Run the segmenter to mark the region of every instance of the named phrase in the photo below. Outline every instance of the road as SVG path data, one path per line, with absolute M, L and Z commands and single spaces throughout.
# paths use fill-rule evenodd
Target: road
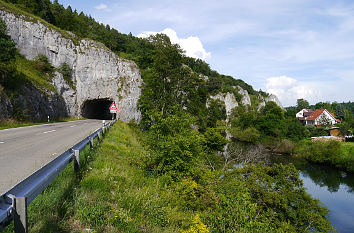
M 0 194 L 4 194 L 15 185 L 20 182 L 55 158 L 102 126 L 102 120 L 82 120 L 76 121 L 49 124 L 0 130 Z

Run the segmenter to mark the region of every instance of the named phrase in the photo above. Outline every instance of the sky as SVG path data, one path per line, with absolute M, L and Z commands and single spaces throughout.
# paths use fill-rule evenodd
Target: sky
M 69 6 L 93 17 L 101 23 L 107 24 L 123 33 L 131 33 L 136 36 L 145 37 L 151 34 L 162 32 L 168 35 L 173 43 L 178 43 L 188 56 L 199 58 L 210 64 L 211 68 L 223 74 L 239 78 L 250 84 L 257 90 L 261 89 L 278 96 L 283 106 L 295 105 L 297 99 L 303 98 L 314 104 L 318 102 L 333 101 L 341 102 L 354 101 L 354 1 L 350 0 L 222 0 L 215 1 L 201 0 L 125 0 L 94 0 L 90 1 L 78 0 L 58 0 L 65 6 Z

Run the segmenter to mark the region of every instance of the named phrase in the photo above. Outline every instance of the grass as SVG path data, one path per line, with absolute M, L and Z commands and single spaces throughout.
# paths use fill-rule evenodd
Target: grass
M 21 56 L 16 56 L 16 66 L 17 70 L 20 74 L 21 75 L 25 76 L 25 78 L 40 90 L 44 88 L 51 91 L 56 92 L 56 90 L 52 84 L 51 85 L 52 80 L 49 74 L 44 74 L 38 71 L 35 67 L 35 61 L 31 61 Z
M 29 206 L 28 210 L 29 218 L 29 232 L 179 232 L 191 222 L 193 217 L 190 213 L 178 210 L 170 204 L 174 197 L 173 191 L 167 188 L 160 179 L 147 176 L 141 168 L 143 158 L 147 153 L 144 148 L 137 140 L 137 136 L 125 123 L 117 122 L 110 130 L 102 143 L 92 151 L 86 149 L 80 156 L 80 163 L 81 172 L 77 177 L 73 172 L 73 164 L 69 165 Z M 4 232 L 13 232 L 13 222 Z
M 23 127 L 28 126 L 44 124 L 48 124 L 59 122 L 63 122 L 79 120 L 85 120 L 85 118 L 71 117 L 67 117 L 69 118 L 63 118 L 52 120 L 51 119 L 49 123 L 47 121 L 41 122 L 26 122 L 21 121 L 11 120 L 0 121 L 0 130 L 4 129 L 13 128 Z

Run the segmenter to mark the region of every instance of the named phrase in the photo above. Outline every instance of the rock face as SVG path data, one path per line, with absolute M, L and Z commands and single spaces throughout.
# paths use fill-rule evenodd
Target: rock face
M 250 105 L 251 105 L 251 101 L 248 93 L 247 90 L 242 89 L 240 86 L 235 87 L 238 89 L 238 93 L 242 95 L 241 103 L 245 106 Z
M 214 96 L 210 96 L 210 99 L 216 100 L 220 100 L 220 101 L 224 102 L 225 106 L 226 113 L 227 119 L 228 122 L 230 115 L 231 117 L 232 109 L 238 106 L 238 102 L 237 102 L 233 93 L 229 93 L 229 92 L 227 93 L 220 93 Z
M 258 106 L 258 110 L 259 110 L 263 107 L 265 106 L 266 102 L 272 101 L 276 103 L 278 106 L 284 110 L 284 109 L 278 98 L 273 94 L 271 94 L 267 97 L 261 97 L 260 95 L 260 97 L 262 101 L 263 102 L 260 102 Z
M 239 104 L 238 101 L 236 99 L 234 94 L 229 92 L 227 93 L 218 93 L 218 94 L 214 96 L 210 96 L 209 98 L 215 100 L 219 100 L 225 104 L 225 106 L 227 118 L 226 120 L 229 121 L 231 114 L 233 109 L 241 104 L 245 106 L 250 105 L 251 105 L 251 101 L 248 93 L 247 90 L 245 90 L 238 86 L 236 86 L 233 88 L 238 90 L 237 91 L 242 97 Z M 208 108 L 208 103 L 207 106 Z
M 13 107 L 11 102 L 7 95 L 4 93 L 3 88 L 0 84 L 0 121 L 6 119 L 10 118 L 12 116 L 13 112 Z
M 85 101 L 97 99 L 105 99 L 111 101 L 115 101 L 118 108 L 118 116 L 121 120 L 126 121 L 134 120 L 139 121 L 141 117 L 140 113 L 137 109 L 137 102 L 141 93 L 140 86 L 142 82 L 140 71 L 134 62 L 126 60 L 120 58 L 102 44 L 91 40 L 83 40 L 79 41 L 71 34 L 57 31 L 44 23 L 23 15 L 16 15 L 5 10 L 0 10 L 0 17 L 4 20 L 8 27 L 8 33 L 17 45 L 21 55 L 31 60 L 40 54 L 45 55 L 53 66 L 58 68 L 65 63 L 72 69 L 72 78 L 75 85 L 75 90 L 70 87 L 58 72 L 53 80 L 53 84 L 57 91 L 62 97 L 66 106 L 66 111 L 69 116 L 80 116 Z

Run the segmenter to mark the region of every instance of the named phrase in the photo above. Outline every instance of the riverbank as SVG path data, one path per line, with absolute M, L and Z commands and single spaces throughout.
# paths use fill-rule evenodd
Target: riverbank
M 278 154 L 272 156 L 272 162 L 287 164 L 292 163 L 300 172 L 300 177 L 306 190 L 312 197 L 317 198 L 324 204 L 327 206 L 330 211 L 330 221 L 339 232 L 348 233 L 354 229 L 354 222 L 351 220 L 354 219 L 354 209 L 351 207 L 354 206 L 354 173 L 347 172 L 333 167 L 314 163 L 307 161 L 304 159 L 298 159 L 288 155 L 287 156 Z
M 313 142 L 304 140 L 297 143 L 295 147 L 294 153 L 295 157 L 302 158 L 315 163 L 318 163 L 327 165 L 346 170 L 350 172 L 354 172 L 354 142 L 350 142 L 326 141 L 317 141 Z

